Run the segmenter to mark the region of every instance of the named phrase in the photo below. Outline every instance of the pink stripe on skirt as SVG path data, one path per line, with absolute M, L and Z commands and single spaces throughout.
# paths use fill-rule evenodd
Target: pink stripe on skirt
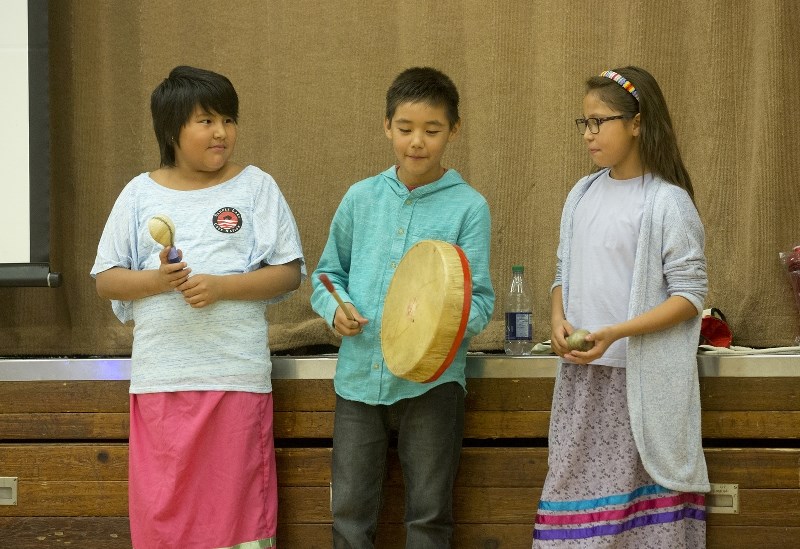
M 129 499 L 130 528 L 133 546 L 138 549 L 212 549 L 275 537 L 277 522 L 277 482 L 273 433 L 273 405 L 272 394 L 238 392 L 190 391 L 169 393 L 131 394 L 130 399 Z

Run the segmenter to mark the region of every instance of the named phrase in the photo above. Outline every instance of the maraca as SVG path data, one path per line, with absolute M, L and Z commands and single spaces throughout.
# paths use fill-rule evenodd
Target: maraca
M 148 227 L 150 234 L 155 241 L 165 247 L 170 247 L 168 254 L 168 263 L 178 263 L 180 258 L 174 244 L 175 227 L 172 221 L 167 215 L 159 214 L 151 218 L 148 222 Z
M 587 330 L 583 329 L 577 329 L 566 338 L 567 346 L 570 351 L 575 350 L 583 352 L 587 351 L 593 348 L 595 344 L 594 341 L 586 341 L 585 337 L 591 333 Z

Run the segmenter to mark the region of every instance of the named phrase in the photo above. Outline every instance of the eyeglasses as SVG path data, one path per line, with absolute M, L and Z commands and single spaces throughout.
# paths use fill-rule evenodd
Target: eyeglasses
M 617 115 L 600 118 L 591 117 L 593 118 L 580 118 L 575 120 L 576 126 L 580 134 L 584 134 L 587 128 L 588 128 L 591 134 L 598 134 L 602 123 L 613 120 L 630 118 L 630 116 L 624 115 Z

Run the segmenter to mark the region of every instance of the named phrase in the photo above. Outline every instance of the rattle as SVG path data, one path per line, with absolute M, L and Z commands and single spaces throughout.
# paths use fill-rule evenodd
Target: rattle
M 577 329 L 566 338 L 567 346 L 570 351 L 575 350 L 583 352 L 587 351 L 593 348 L 595 344 L 593 341 L 586 341 L 585 337 L 591 333 L 587 330 L 583 329 Z
M 159 214 L 151 218 L 148 222 L 148 229 L 153 239 L 158 243 L 165 247 L 170 247 L 168 254 L 168 263 L 178 263 L 180 258 L 174 244 L 175 226 L 171 219 L 166 214 Z

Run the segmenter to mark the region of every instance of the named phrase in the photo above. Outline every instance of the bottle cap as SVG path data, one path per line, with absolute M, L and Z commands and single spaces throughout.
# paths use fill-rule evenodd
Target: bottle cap
M 523 273 L 524 271 L 524 266 L 520 265 L 513 265 L 512 268 L 512 272 L 515 273 Z

